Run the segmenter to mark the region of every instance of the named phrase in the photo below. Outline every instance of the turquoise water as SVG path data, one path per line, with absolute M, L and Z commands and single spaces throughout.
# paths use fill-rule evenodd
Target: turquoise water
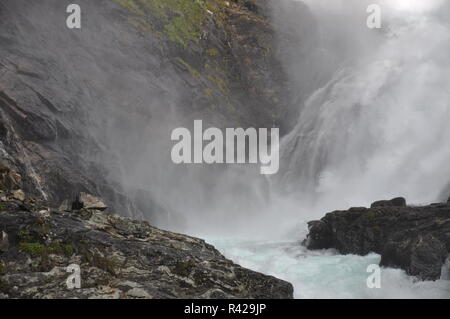
M 435 282 L 428 282 L 417 281 L 412 277 L 408 276 L 404 271 L 397 269 L 381 268 L 381 288 L 371 288 L 367 287 L 367 278 L 372 274 L 367 271 L 367 267 L 372 264 L 379 264 L 380 256 L 376 254 L 371 254 L 366 256 L 346 255 L 341 255 L 332 250 L 314 251 L 308 251 L 297 242 L 279 241 L 254 241 L 206 238 L 208 242 L 212 244 L 228 258 L 244 267 L 283 279 L 292 283 L 294 287 L 294 298 L 450 298 L 450 280 L 439 280 Z

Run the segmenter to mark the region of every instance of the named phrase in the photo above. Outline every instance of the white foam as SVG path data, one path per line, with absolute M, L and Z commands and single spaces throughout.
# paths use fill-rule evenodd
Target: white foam
M 403 270 L 386 268 L 381 268 L 381 288 L 368 288 L 366 283 L 368 275 L 367 266 L 371 264 L 379 264 L 380 256 L 376 254 L 371 254 L 367 256 L 341 255 L 332 250 L 316 251 L 308 251 L 297 242 L 250 241 L 223 239 L 215 239 L 209 238 L 208 241 L 214 245 L 227 257 L 244 267 L 283 279 L 293 284 L 295 298 L 410 298 L 450 298 L 450 281 L 440 280 L 434 282 L 428 281 L 418 281 L 407 275 Z

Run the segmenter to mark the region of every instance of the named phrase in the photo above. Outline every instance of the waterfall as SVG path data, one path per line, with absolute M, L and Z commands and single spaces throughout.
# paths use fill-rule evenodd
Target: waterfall
M 442 267 L 441 276 L 441 280 L 450 280 L 450 255 L 446 260 L 443 266 Z
M 440 1 L 405 1 L 383 1 L 382 6 L 383 30 L 365 30 L 358 34 L 375 39 L 368 50 L 357 49 L 363 41 L 356 38 L 353 45 L 359 54 L 342 61 L 329 81 L 313 93 L 302 107 L 296 126 L 282 141 L 281 173 L 277 184 L 297 196 L 311 198 L 328 208 L 346 208 L 352 205 L 367 204 L 377 199 L 395 196 L 404 196 L 415 203 L 428 202 L 443 198 L 438 198 L 450 180 L 450 149 L 448 145 L 450 138 L 450 56 L 450 27 L 447 19 L 450 5 Z M 333 11 L 322 10 L 332 1 L 320 1 L 310 4 L 314 12 L 327 20 Z M 347 28 L 336 25 L 334 32 L 348 32 Z
M 406 196 L 410 202 L 418 203 L 436 200 L 445 190 L 450 180 L 450 149 L 447 144 L 450 139 L 450 57 L 450 27 L 447 21 L 450 5 L 444 1 L 404 0 L 378 1 L 382 6 L 383 30 L 369 30 L 365 24 L 367 5 L 376 1 L 354 0 L 304 0 L 314 16 L 318 30 L 308 35 L 309 27 L 295 21 L 304 40 L 311 47 L 307 53 L 284 52 L 285 66 L 301 94 L 311 93 L 304 103 L 298 103 L 299 115 L 295 126 L 281 141 L 280 170 L 276 177 L 269 177 L 271 200 L 270 206 L 258 210 L 258 218 L 249 219 L 243 232 L 235 226 L 233 236 L 223 236 L 217 233 L 206 235 L 207 239 L 229 258 L 246 267 L 287 280 L 293 284 L 295 298 L 448 298 L 450 292 L 447 280 L 417 282 L 400 269 L 383 268 L 380 289 L 368 289 L 366 283 L 368 266 L 380 263 L 380 256 L 372 253 L 366 256 L 340 255 L 334 250 L 309 251 L 298 242 L 306 236 L 306 221 L 321 217 L 328 211 L 359 205 L 367 205 L 374 200 L 397 196 Z M 291 0 L 276 1 L 275 16 L 279 24 L 289 24 L 295 16 Z M 448 261 L 442 272 L 442 280 L 448 276 Z M 309 80 L 311 84 L 307 91 L 303 89 Z M 247 196 L 248 200 L 255 202 L 255 197 Z

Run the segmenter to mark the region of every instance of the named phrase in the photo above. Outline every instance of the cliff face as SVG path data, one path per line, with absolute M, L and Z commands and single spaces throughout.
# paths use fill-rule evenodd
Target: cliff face
M 169 129 L 200 119 L 216 127 L 270 127 L 275 124 L 283 128 L 292 116 L 288 103 L 290 92 L 283 66 L 276 56 L 276 41 L 266 0 L 233 1 L 211 0 L 191 1 L 167 0 L 122 0 L 79 1 L 82 11 L 82 30 L 69 30 L 65 24 L 65 4 L 57 0 L 30 1 L 4 0 L 0 4 L 0 160 L 23 175 L 22 187 L 27 194 L 41 196 L 56 204 L 80 191 L 101 195 L 122 214 L 140 217 L 167 214 L 144 183 L 124 183 L 124 180 L 138 180 L 143 170 L 150 171 L 142 159 L 150 152 L 151 160 L 158 163 L 169 160 Z M 144 177 L 150 181 L 154 174 Z M 154 171 L 167 169 L 156 167 Z
M 71 30 L 66 27 L 66 3 L 58 0 L 27 1 L 23 0 L 1 0 L 0 5 L 0 229 L 1 238 L 0 249 L 0 296 L 45 298 L 62 297 L 195 297 L 292 298 L 292 286 L 285 282 L 244 269 L 227 260 L 212 247 L 198 239 L 159 230 L 144 222 L 138 222 L 91 209 L 67 211 L 52 208 L 82 192 L 102 196 L 113 212 L 154 222 L 168 219 L 169 214 L 152 187 L 172 187 L 166 162 L 170 162 L 170 133 L 173 128 L 192 123 L 192 119 L 203 119 L 205 124 L 220 127 L 287 127 L 292 114 L 288 105 L 290 91 L 283 65 L 276 57 L 277 44 L 267 2 L 263 0 L 119 0 L 77 1 L 82 11 L 82 30 Z M 69 263 L 78 263 L 86 277 L 83 290 L 68 291 L 65 286 L 66 268 Z
M 202 240 L 183 235 L 160 230 L 151 226 L 146 222 L 135 221 L 95 209 L 84 208 L 79 210 L 52 209 L 40 200 L 22 197 L 20 191 L 14 193 L 0 192 L 0 298 L 169 298 L 293 298 L 293 285 L 281 280 L 245 269 L 224 258 L 216 249 Z M 66 281 L 71 273 L 67 272 L 67 266 L 77 264 L 80 270 L 81 288 L 69 290 Z

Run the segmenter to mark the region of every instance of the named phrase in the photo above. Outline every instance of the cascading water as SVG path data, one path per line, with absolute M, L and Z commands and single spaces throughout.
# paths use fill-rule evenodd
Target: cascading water
M 297 126 L 284 140 L 284 167 L 283 182 L 288 183 L 294 190 L 299 185 L 331 205 L 344 208 L 356 204 L 367 204 L 375 199 L 401 195 L 417 203 L 435 201 L 449 181 L 450 171 L 448 164 L 450 149 L 442 146 L 450 139 L 450 129 L 446 122 L 450 117 L 450 60 L 448 54 L 450 47 L 449 24 L 436 16 L 436 11 L 398 12 L 388 6 L 391 17 L 383 40 L 374 50 L 356 60 L 348 61 L 336 72 L 331 81 L 312 95 L 301 112 Z M 441 5 L 434 7 L 443 9 L 448 7 Z
M 302 107 L 296 127 L 282 140 L 280 174 L 271 182 L 274 201 L 265 216 L 267 234 L 275 234 L 276 218 L 298 222 L 319 218 L 327 211 L 361 205 L 367 205 L 376 200 L 404 195 L 411 203 L 423 203 L 438 200 L 445 192 L 450 179 L 450 150 L 447 146 L 450 139 L 450 55 L 450 26 L 448 22 L 450 6 L 446 1 L 403 0 L 381 1 L 383 28 L 379 30 L 368 30 L 365 24 L 367 1 L 323 1 L 306 1 L 321 26 L 328 25 L 328 29 L 322 30 L 321 49 L 325 56 L 337 56 L 332 77 L 326 84 L 316 90 Z M 210 240 L 229 257 L 247 267 L 285 279 L 294 284 L 296 297 L 375 298 L 405 298 L 450 297 L 450 283 L 445 280 L 433 282 L 416 282 L 401 270 L 383 269 L 382 289 L 368 289 L 366 283 L 368 264 L 379 264 L 379 255 L 371 255 L 364 257 L 339 255 L 332 251 L 310 253 L 293 240 L 284 241 L 250 241 L 215 239 Z M 352 24 L 360 20 L 363 31 L 355 30 L 349 35 L 356 43 L 344 50 L 335 46 L 327 31 L 344 38 L 349 27 L 332 26 L 338 15 L 345 12 Z M 304 239 L 305 227 L 296 226 L 295 240 Z M 294 234 L 284 228 L 284 234 L 288 237 Z M 302 75 L 293 75 L 298 80 Z

